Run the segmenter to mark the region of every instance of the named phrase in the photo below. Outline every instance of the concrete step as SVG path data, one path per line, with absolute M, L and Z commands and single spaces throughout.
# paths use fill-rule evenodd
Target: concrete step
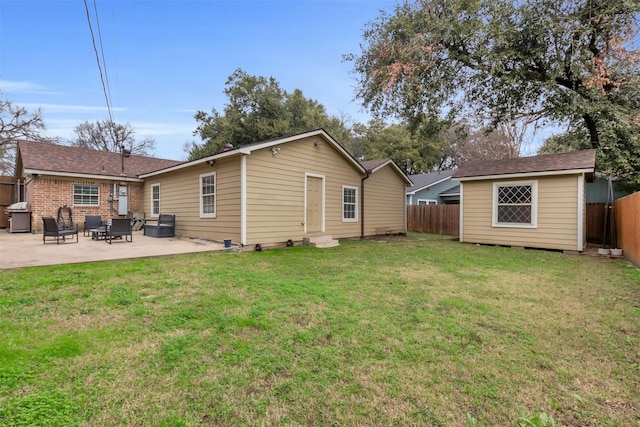
M 303 240 L 303 244 L 318 248 L 325 248 L 334 247 L 339 245 L 339 241 L 334 239 L 329 235 L 322 236 L 317 236 L 305 238 Z

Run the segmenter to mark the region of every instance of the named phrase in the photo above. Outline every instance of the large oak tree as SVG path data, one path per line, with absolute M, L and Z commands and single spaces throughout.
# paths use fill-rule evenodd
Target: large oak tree
M 215 108 L 209 113 L 198 111 L 195 116 L 198 126 L 194 134 L 200 136 L 202 143 L 188 145 L 189 159 L 195 159 L 222 151 L 225 144 L 230 144 L 236 147 L 248 144 L 304 132 L 319 128 L 323 128 L 349 150 L 350 132 L 344 119 L 328 115 L 324 106 L 317 101 L 305 97 L 300 89 L 296 89 L 290 93 L 282 89 L 277 81 L 272 77 L 253 76 L 238 68 L 227 80 L 224 91 L 228 101 L 221 114 Z
M 633 183 L 640 184 L 640 91 L 639 52 L 633 42 L 637 34 L 640 3 L 636 0 L 532 0 L 520 3 L 508 0 L 422 0 L 399 4 L 392 13 L 382 12 L 378 19 L 366 25 L 360 54 L 346 56 L 353 62 L 358 78 L 357 94 L 375 114 L 389 114 L 417 123 L 425 116 L 444 115 L 455 118 L 468 114 L 470 110 L 490 115 L 494 126 L 506 120 L 520 119 L 537 120 L 568 129 L 574 137 L 582 138 L 582 143 L 571 145 L 553 144 L 554 149 L 597 148 L 599 167 Z

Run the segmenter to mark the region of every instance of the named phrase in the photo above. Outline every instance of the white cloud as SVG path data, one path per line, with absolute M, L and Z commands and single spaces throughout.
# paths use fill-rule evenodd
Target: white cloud
M 35 103 L 20 104 L 27 109 L 40 109 L 44 112 L 49 113 L 93 113 L 97 112 L 104 113 L 108 112 L 106 106 L 73 105 L 57 104 Z M 112 108 L 112 112 L 123 112 L 127 110 L 124 108 Z
M 18 81 L 0 80 L 0 91 L 10 93 L 20 93 L 43 94 L 47 94 L 51 95 L 60 94 L 58 92 L 47 90 L 41 86 L 35 83 L 28 81 Z
M 194 131 L 196 126 L 192 123 L 175 123 L 144 121 L 135 121 L 130 123 L 138 136 L 146 135 L 144 136 L 177 135 L 189 135 Z

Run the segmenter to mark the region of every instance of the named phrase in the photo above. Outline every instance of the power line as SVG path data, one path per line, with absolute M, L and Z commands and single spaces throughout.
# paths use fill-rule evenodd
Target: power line
M 98 12 L 96 0 L 94 0 L 94 7 L 96 23 L 98 31 L 98 38 L 102 59 L 102 63 L 104 70 L 106 85 L 106 92 L 108 96 L 109 100 L 108 104 L 112 107 L 112 99 L 111 95 L 110 86 L 107 67 L 104 53 L 103 44 L 101 33 L 100 20 L 98 16 Z
M 108 86 L 105 82 L 105 78 L 104 78 L 97 47 L 96 46 L 95 38 L 91 21 L 89 9 L 86 0 L 83 0 L 84 2 L 86 14 L 91 36 L 94 51 L 100 75 L 100 79 L 102 84 L 104 94 L 110 120 L 113 124 L 113 119 L 111 106 L 110 99 L 108 92 Z M 105 65 L 105 74 L 106 72 L 106 63 Z M 103 56 L 103 62 L 104 60 L 104 54 Z M 94 7 L 95 5 L 95 0 L 94 1 Z M 97 14 L 97 8 L 96 11 Z

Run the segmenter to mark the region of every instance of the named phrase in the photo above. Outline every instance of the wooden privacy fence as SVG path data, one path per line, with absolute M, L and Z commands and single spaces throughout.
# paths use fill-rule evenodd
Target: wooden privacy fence
M 459 236 L 460 205 L 452 204 L 442 204 L 440 205 L 411 205 L 407 206 L 407 225 L 408 231 L 448 235 Z
M 8 218 L 5 212 L 6 208 L 10 205 L 14 203 L 15 199 L 14 196 L 14 192 L 18 178 L 11 176 L 0 176 L 0 228 L 4 228 L 8 227 Z
M 622 249 L 625 257 L 637 267 L 640 268 L 640 191 L 617 200 L 614 205 L 615 211 L 616 227 L 618 247 Z
M 443 204 L 441 205 L 411 205 L 407 206 L 407 225 L 408 231 L 459 236 L 459 221 L 460 205 L 452 205 Z M 601 245 L 603 243 L 604 231 L 605 203 L 589 203 L 586 209 L 586 237 L 588 242 Z M 607 231 L 606 240 L 606 244 L 610 244 L 610 233 Z
M 586 207 L 586 236 L 587 242 L 602 245 L 603 243 L 603 238 L 605 238 L 605 244 L 610 244 L 610 235 L 607 231 L 606 237 L 604 233 L 605 211 L 606 203 L 589 203 Z

